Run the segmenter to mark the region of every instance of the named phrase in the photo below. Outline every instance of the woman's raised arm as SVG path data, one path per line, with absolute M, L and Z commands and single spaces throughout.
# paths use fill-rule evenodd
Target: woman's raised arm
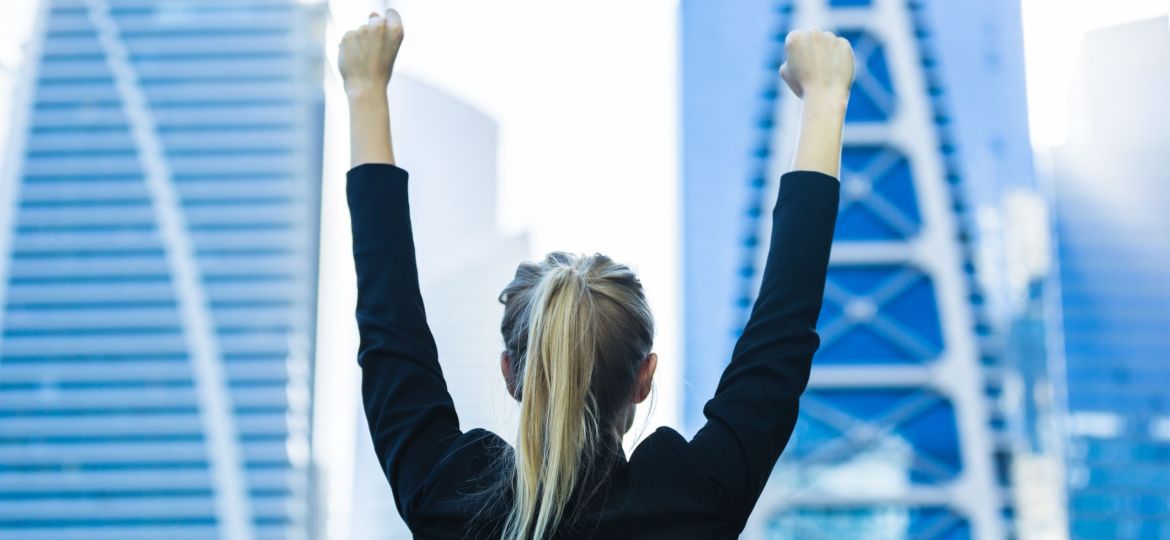
M 797 417 L 799 398 L 807 385 L 812 358 L 820 343 L 815 327 L 821 307 L 839 199 L 839 167 L 844 116 L 853 75 L 853 56 L 848 42 L 828 32 L 798 31 L 790 33 L 786 41 L 787 63 L 781 68 L 782 77 L 803 101 L 800 132 L 792 170 L 782 177 L 773 217 L 770 244 L 760 290 L 749 319 L 713 397 L 703 409 L 708 422 L 691 441 L 687 450 L 695 470 L 700 471 L 717 504 L 723 505 L 738 527 L 742 528 L 792 433 Z
M 375 451 L 390 483 L 400 513 L 409 525 L 426 479 L 460 433 L 454 404 L 445 384 L 434 340 L 428 325 L 419 286 L 408 200 L 406 171 L 396 166 L 390 144 L 386 88 L 402 36 L 401 18 L 391 9 L 384 17 L 372 15 L 367 25 L 346 34 L 340 46 L 339 65 L 350 100 L 352 167 L 347 176 L 347 198 L 350 211 L 358 292 L 356 315 L 360 338 L 358 361 L 362 369 L 362 397 Z

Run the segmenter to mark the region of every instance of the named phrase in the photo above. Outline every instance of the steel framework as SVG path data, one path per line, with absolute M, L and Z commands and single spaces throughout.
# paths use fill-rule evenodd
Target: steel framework
M 919 3 L 900 0 L 795 0 L 777 5 L 771 71 L 780 66 L 786 29 L 799 26 L 832 29 L 853 42 L 858 69 L 847 121 L 842 167 L 842 204 L 819 331 L 822 341 L 796 433 L 745 532 L 745 538 L 1005 538 L 1004 495 L 997 479 L 990 406 L 985 395 L 984 340 L 986 332 L 958 190 L 960 177 L 951 161 L 956 150 L 947 135 L 943 88 L 931 72 L 937 61 L 924 46 L 924 31 L 915 21 Z M 798 102 L 787 97 L 777 76 L 762 96 L 760 125 L 764 134 L 756 151 L 743 243 L 744 265 L 739 269 L 741 321 L 747 316 L 765 254 L 759 240 L 770 225 L 768 212 L 776 191 L 774 182 L 790 163 L 796 124 L 780 120 L 797 116 Z

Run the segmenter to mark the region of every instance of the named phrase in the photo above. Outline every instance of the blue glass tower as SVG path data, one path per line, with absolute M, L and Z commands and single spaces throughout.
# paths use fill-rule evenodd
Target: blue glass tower
M 972 208 L 994 202 L 1005 188 L 1033 185 L 1024 103 L 1018 5 L 1013 1 L 964 3 L 891 0 L 753 0 L 741 2 L 685 1 L 682 6 L 684 277 L 686 305 L 686 424 L 691 431 L 702 424 L 701 406 L 710 396 L 755 296 L 776 180 L 790 163 L 797 107 L 776 73 L 783 60 L 783 40 L 790 27 L 832 28 L 853 43 L 859 68 L 847 116 L 842 167 L 842 205 L 819 329 L 822 341 L 795 434 L 745 531 L 746 538 L 1006 538 L 1011 532 L 1007 446 L 999 429 L 1006 423 L 995 403 L 1004 370 L 975 256 L 977 236 Z
M 1170 537 L 1170 376 L 1170 217 L 1165 210 L 1170 203 L 1170 158 L 1165 151 L 1170 141 L 1170 104 L 1165 100 L 1170 83 L 1170 22 L 1165 17 L 1088 33 L 1081 50 L 1080 75 L 1073 94 L 1069 142 L 1056 153 L 1053 181 L 1059 253 L 1055 280 L 1059 282 L 1063 331 L 1062 340 L 1071 435 L 1069 512 L 1071 536 L 1084 539 L 1109 538 L 1157 539 Z
M 310 535 L 311 495 L 308 450 L 316 282 L 322 103 L 322 10 L 287 0 L 45 0 L 37 24 L 0 194 L 0 539 L 18 539 L 305 538 Z

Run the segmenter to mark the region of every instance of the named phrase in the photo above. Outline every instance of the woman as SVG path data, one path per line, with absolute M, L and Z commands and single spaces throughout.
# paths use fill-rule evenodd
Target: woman
M 774 215 L 770 249 L 758 299 L 715 395 L 704 408 L 707 424 L 689 441 L 668 427 L 649 435 L 627 459 L 619 442 L 633 421 L 635 405 L 647 397 L 658 359 L 652 351 L 653 321 L 639 281 L 630 269 L 601 255 L 581 256 L 554 253 L 537 263 L 523 263 L 499 298 L 504 305 L 502 371 L 509 391 L 520 404 L 520 425 L 515 449 L 485 429 L 461 430 L 441 372 L 419 291 L 407 197 L 407 173 L 393 164 L 386 90 L 403 34 L 400 16 L 391 10 L 346 35 L 340 45 L 339 63 L 350 105 L 352 155 L 347 187 L 359 289 L 357 311 L 365 409 L 376 452 L 394 493 L 398 510 L 417 538 L 735 538 L 744 525 L 795 425 L 798 405 L 819 340 L 814 329 L 821 305 L 838 201 L 838 175 L 843 119 L 853 75 L 853 57 L 847 41 L 826 32 L 799 31 L 788 34 L 783 79 L 803 102 L 800 131 L 792 171 L 783 176 Z

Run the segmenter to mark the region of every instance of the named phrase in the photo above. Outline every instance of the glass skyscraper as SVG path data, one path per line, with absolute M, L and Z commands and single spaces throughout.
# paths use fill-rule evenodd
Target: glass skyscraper
M 1170 20 L 1159 18 L 1091 32 L 1084 39 L 1070 115 L 1068 143 L 1055 153 L 1052 183 L 1059 251 L 1055 280 L 1059 283 L 1063 333 L 1057 341 L 1063 348 L 1071 440 L 1069 452 L 1069 514 L 1072 537 L 1087 539 L 1170 539 L 1170 369 L 1170 213 L 1170 155 L 1166 151 L 1170 137 Z
M 322 100 L 322 8 L 288 0 L 44 0 L 30 47 L 0 191 L 0 539 L 200 539 L 307 538 L 311 533 L 313 488 L 308 458 L 311 368 L 315 319 Z
M 981 266 L 975 208 L 996 202 L 1001 191 L 1033 183 L 1025 114 L 1018 4 L 1010 0 L 974 3 L 891 0 L 751 0 L 740 2 L 688 1 L 682 2 L 683 194 L 687 426 L 691 431 L 703 424 L 702 405 L 709 399 L 750 309 L 757 288 L 777 180 L 790 162 L 799 107 L 778 76 L 786 31 L 797 26 L 832 29 L 852 42 L 859 65 L 846 122 L 842 170 L 842 202 L 819 330 L 822 340 L 794 436 L 744 533 L 744 538 L 1005 538 L 1012 534 L 1008 471 L 1010 447 L 999 402 L 1005 368 Z

